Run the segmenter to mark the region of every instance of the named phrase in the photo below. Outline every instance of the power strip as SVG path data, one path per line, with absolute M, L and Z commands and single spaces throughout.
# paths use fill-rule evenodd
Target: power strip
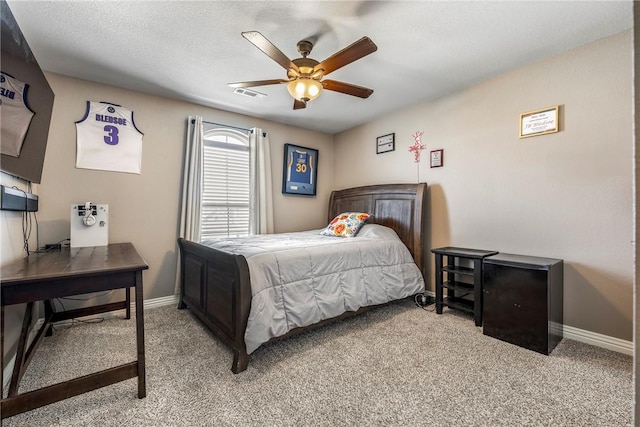
M 38 196 L 34 194 L 26 192 L 16 188 L 11 188 L 0 184 L 0 210 L 18 211 L 27 212 L 34 212 L 38 211 Z

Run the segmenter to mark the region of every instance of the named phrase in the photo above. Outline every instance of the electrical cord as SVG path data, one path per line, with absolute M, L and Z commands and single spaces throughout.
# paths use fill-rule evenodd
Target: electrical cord
M 39 224 L 37 218 L 37 213 L 35 212 L 33 212 L 33 216 L 35 221 L 36 227 L 36 248 L 39 248 Z
M 22 217 L 22 222 L 23 244 L 23 249 L 25 250 L 27 257 L 30 253 L 29 244 L 29 239 L 31 234 L 32 228 L 31 215 L 30 217 L 29 212 L 23 212 Z
M 38 249 L 36 252 L 40 253 L 44 252 L 48 252 L 62 249 L 63 247 L 66 248 L 70 246 L 70 238 L 66 238 L 52 244 L 46 244 Z
M 417 306 L 425 310 L 426 311 L 432 312 L 435 310 L 435 306 L 431 309 L 426 308 L 428 307 L 435 304 L 435 301 L 433 297 L 424 293 L 420 293 L 415 295 L 414 300 Z
M 86 324 L 95 323 L 101 323 L 106 319 L 103 317 L 97 317 L 95 318 L 84 319 L 74 318 L 65 321 L 61 321 L 51 325 L 51 326 L 55 331 L 57 326 L 61 326 L 72 325 L 82 323 Z M 62 300 L 66 300 L 85 301 L 91 299 L 95 297 L 100 297 L 108 294 L 114 291 L 107 291 L 97 295 L 93 295 L 89 297 L 85 298 L 75 298 L 67 297 L 57 298 L 53 301 L 57 301 L 63 311 L 67 311 Z M 54 308 L 55 310 L 55 303 Z
M 35 226 L 36 234 L 36 250 L 39 246 L 39 227 L 37 219 L 37 212 L 33 212 L 33 217 L 35 221 L 36 227 Z M 32 183 L 28 181 L 28 191 L 29 193 L 33 193 Z M 30 221 L 29 237 L 30 237 L 32 226 Z M 31 217 L 31 212 L 26 212 L 30 220 Z M 27 255 L 29 254 L 27 250 Z M 26 193 L 25 196 L 26 198 Z
M 36 248 L 39 248 L 39 240 L 38 225 L 37 216 L 35 212 L 31 212 L 24 211 L 22 214 L 22 224 L 23 244 L 23 248 L 27 256 L 29 256 L 31 252 L 29 245 L 29 241 L 33 228 L 33 222 L 35 220 L 36 228 Z M 26 196 L 27 192 L 13 185 L 12 188 L 21 192 Z M 32 191 L 32 185 L 30 181 L 28 184 L 27 190 L 30 194 Z M 32 220 L 31 213 L 33 213 L 33 221 Z
M 102 317 L 98 318 L 80 319 L 75 318 L 64 321 L 56 322 L 57 323 L 51 325 L 52 329 L 55 331 L 57 326 L 71 326 L 82 323 L 87 324 L 96 323 L 100 323 L 106 320 Z

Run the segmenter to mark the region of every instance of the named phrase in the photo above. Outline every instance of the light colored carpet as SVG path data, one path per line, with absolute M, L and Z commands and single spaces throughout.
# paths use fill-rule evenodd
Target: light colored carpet
M 549 357 L 483 335 L 470 317 L 453 310 L 440 315 L 416 307 L 411 301 L 401 301 L 287 340 L 264 346 L 254 353 L 248 370 L 236 376 L 230 370 L 232 355 L 189 311 L 166 307 L 146 311 L 147 398 L 138 400 L 135 378 L 4 420 L 4 426 L 345 426 L 364 425 L 429 426 L 631 426 L 632 394 L 632 357 L 564 339 Z M 45 339 L 22 381 L 21 392 L 133 360 L 135 356 L 134 320 L 110 319 L 100 323 L 59 327 L 53 337 Z

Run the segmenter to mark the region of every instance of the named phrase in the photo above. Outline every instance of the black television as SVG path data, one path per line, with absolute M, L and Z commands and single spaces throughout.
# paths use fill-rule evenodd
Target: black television
M 10 151 L 3 146 L 0 155 L 0 170 L 6 173 L 31 182 L 40 184 L 54 100 L 54 94 L 21 31 L 6 1 L 0 0 L 1 24 L 1 52 L 0 63 L 1 79 L 8 75 L 17 81 L 28 84 L 26 95 L 28 106 L 34 113 L 30 121 L 20 149 L 9 154 L 4 153 Z M 4 128 L 13 127 L 11 115 L 3 113 L 4 118 L 0 117 L 0 129 Z M 0 97 L 8 105 L 7 97 L 12 95 L 9 89 L 1 88 Z M 12 99 L 18 95 L 14 94 Z

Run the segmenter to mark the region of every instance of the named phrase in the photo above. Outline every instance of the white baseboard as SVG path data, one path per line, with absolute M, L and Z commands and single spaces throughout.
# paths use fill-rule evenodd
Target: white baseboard
M 179 300 L 179 295 L 171 295 L 169 296 L 146 300 L 143 303 L 144 309 L 148 309 L 160 307 L 170 305 L 177 305 Z M 135 310 L 135 304 L 132 303 L 132 310 Z
M 566 325 L 558 324 L 552 324 L 551 327 L 552 332 L 558 333 L 565 338 L 570 339 L 617 352 L 628 355 L 633 356 L 634 352 L 634 346 L 633 342 L 577 328 Z M 435 293 L 431 291 L 426 291 L 426 294 L 430 295 L 435 298 Z
M 179 299 L 179 295 L 171 295 L 169 296 L 146 300 L 142 303 L 145 310 L 170 305 L 177 305 Z M 15 361 L 16 356 L 15 353 L 6 366 L 3 371 L 3 383 L 2 385 L 3 389 L 9 385 Z M 29 334 L 27 345 L 30 345 L 35 337 L 35 335 L 44 322 L 44 318 L 39 318 Z M 101 316 L 105 318 L 110 318 L 124 315 L 125 309 L 107 313 L 102 313 Z M 132 302 L 131 307 L 131 312 L 135 314 L 135 302 Z
M 595 346 L 632 356 L 634 352 L 634 346 L 633 342 L 577 328 L 565 325 L 562 326 L 563 337 Z
M 160 307 L 170 305 L 177 305 L 179 299 L 179 295 L 171 295 L 169 296 L 156 298 L 143 301 L 143 308 L 146 310 Z M 119 317 L 125 314 L 125 310 L 124 309 L 100 314 L 100 317 L 106 318 Z M 135 313 L 135 301 L 132 301 L 130 306 L 132 315 Z M 96 317 L 94 315 L 89 317 Z

